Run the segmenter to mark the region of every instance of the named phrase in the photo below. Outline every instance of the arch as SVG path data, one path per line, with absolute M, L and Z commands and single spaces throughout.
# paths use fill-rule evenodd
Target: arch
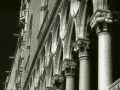
M 40 56 L 40 76 L 43 75 L 45 64 L 45 45 L 42 51 L 42 54 Z
M 60 74 L 61 73 L 60 66 L 63 60 L 63 49 L 62 42 L 61 38 L 59 38 L 57 48 L 55 55 L 55 57 L 53 63 L 53 74 Z
M 46 69 L 46 78 L 45 76 L 46 84 L 46 88 L 48 86 L 52 86 L 52 82 L 53 72 L 53 66 L 52 61 L 52 57 L 51 55 L 50 60 L 48 67 Z
M 76 40 L 75 27 L 75 23 L 73 21 L 72 26 L 72 27 L 68 36 L 68 38 L 66 38 L 66 43 L 67 41 L 66 46 L 66 58 L 68 58 L 72 59 L 73 55 L 72 57 L 72 52 L 74 44 Z
M 67 33 L 64 40 L 63 55 L 63 59 L 68 58 L 70 58 L 68 53 L 67 52 L 69 49 L 70 44 L 69 43 L 70 34 L 72 30 L 73 26 L 73 18 L 71 16 L 70 20 L 71 19 L 69 22 L 67 28 L 68 26 L 67 31 Z
M 61 23 L 60 21 L 61 25 L 66 24 L 69 19 L 70 8 L 70 4 L 69 0 L 66 0 L 63 6 L 63 9 L 62 9 L 60 14 L 61 18 L 60 17 L 61 21 Z
M 61 66 L 63 59 L 63 47 L 61 43 L 60 50 L 58 55 L 57 66 L 58 70 L 58 74 L 62 74 L 61 73 L 62 69 L 61 71 Z M 62 42 L 62 41 L 61 40 L 61 42 Z
M 52 38 L 52 34 L 50 32 L 50 36 L 49 34 L 48 39 L 45 46 L 45 66 L 47 67 L 50 61 L 51 50 Z
M 56 19 L 52 33 L 52 47 L 51 52 L 54 53 L 56 52 L 57 44 L 59 36 L 59 33 L 60 29 L 59 31 L 60 27 L 60 16 L 58 14 L 58 17 Z
M 84 37 L 88 38 L 92 38 L 91 37 L 92 32 L 90 31 L 92 31 L 89 24 L 90 19 L 92 16 L 94 12 L 93 9 L 93 4 L 91 0 L 89 0 L 87 4 L 87 14 L 86 12 L 87 16 L 86 14 L 86 20 L 85 25 L 86 25 L 85 29 L 84 33 L 85 31 L 84 36 Z M 96 37 L 97 38 L 95 34 L 93 35 L 92 36 L 92 37 Z
M 86 31 L 88 24 L 87 26 L 88 20 L 87 22 L 88 18 L 88 14 L 89 16 L 89 20 L 91 16 L 91 14 L 93 14 L 93 10 L 92 0 L 87 0 L 89 1 L 85 0 L 80 2 L 82 3 L 80 6 L 80 7 L 77 17 L 75 17 L 75 21 L 76 31 L 76 41 L 78 38 L 82 38 L 86 37 Z M 88 11 L 89 8 L 90 11 Z M 92 13 L 91 13 L 91 12 L 92 12 Z
M 107 1 L 109 0 L 92 0 L 93 2 L 93 8 L 94 12 L 98 9 L 108 9 L 108 2 Z
M 70 4 L 69 0 L 66 0 L 63 6 L 63 9 L 61 10 L 60 17 L 60 35 L 61 39 L 64 39 L 66 32 L 66 25 L 68 24 L 70 13 Z

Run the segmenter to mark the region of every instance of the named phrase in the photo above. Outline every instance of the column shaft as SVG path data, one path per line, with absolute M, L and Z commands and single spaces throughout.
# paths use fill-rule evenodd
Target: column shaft
M 108 86 L 111 84 L 112 80 L 112 60 L 111 47 L 112 49 L 111 44 L 111 36 L 109 32 L 102 32 L 98 34 L 98 45 L 99 43 L 98 48 L 98 90 L 107 90 Z
M 75 90 L 75 81 L 74 76 L 66 76 L 66 90 Z
M 80 63 L 79 76 L 80 77 L 79 82 L 79 90 L 90 90 L 90 61 L 86 59 L 81 60 L 80 58 Z
M 77 71 L 75 69 L 77 64 L 75 60 L 71 59 L 65 59 L 62 64 L 62 71 L 64 71 L 66 78 L 66 90 L 75 90 L 75 73 L 76 75 L 75 71 Z

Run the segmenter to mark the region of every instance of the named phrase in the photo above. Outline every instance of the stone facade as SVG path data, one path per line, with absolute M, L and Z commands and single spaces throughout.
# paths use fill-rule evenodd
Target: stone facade
M 114 23 L 119 25 L 120 15 L 119 10 L 115 11 L 114 4 L 115 2 L 119 2 L 119 0 L 115 0 L 113 4 L 111 0 L 110 1 L 104 0 L 21 0 L 21 5 L 19 23 L 21 30 L 20 34 L 18 36 L 18 42 L 11 71 L 5 82 L 5 90 L 55 90 L 85 90 L 89 90 L 91 89 L 96 90 L 98 87 L 98 90 L 107 90 L 109 86 L 113 83 L 112 78 L 112 37 L 113 27 Z M 94 67 L 92 63 L 98 64 L 98 67 Z M 94 74 L 98 73 L 98 77 Z

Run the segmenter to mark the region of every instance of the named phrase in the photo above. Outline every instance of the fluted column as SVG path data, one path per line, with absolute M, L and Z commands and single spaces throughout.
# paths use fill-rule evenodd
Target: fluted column
M 55 74 L 53 77 L 52 82 L 53 82 L 53 86 L 54 86 L 56 90 L 62 90 L 62 84 L 64 80 L 64 77 L 63 76 L 59 74 Z
M 90 23 L 92 30 L 95 30 L 98 36 L 98 90 L 107 90 L 107 89 L 112 82 L 112 42 L 111 31 L 113 19 L 113 16 L 111 12 L 107 10 L 97 10 L 91 19 L 91 23 Z
M 75 44 L 74 51 L 78 51 L 79 53 L 79 90 L 90 90 L 90 63 L 89 53 L 88 49 L 89 51 L 89 46 L 90 42 L 89 39 L 85 38 L 78 38 L 78 39 Z
M 66 89 L 64 90 L 75 90 L 75 72 L 76 62 L 72 59 L 65 59 L 62 64 L 62 71 L 64 71 L 66 78 Z

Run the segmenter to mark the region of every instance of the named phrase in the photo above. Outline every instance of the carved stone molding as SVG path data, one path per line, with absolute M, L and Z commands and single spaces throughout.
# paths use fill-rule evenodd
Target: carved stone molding
M 71 75 L 69 76 L 74 75 L 75 75 L 75 68 L 77 65 L 76 61 L 72 59 L 65 59 L 62 64 L 62 71 L 65 71 L 65 74 L 66 76 Z
M 47 85 L 46 90 L 55 90 L 55 88 L 50 86 L 48 86 Z
M 24 58 L 24 51 L 23 49 L 20 55 L 21 62 Z
M 61 87 L 63 80 L 64 82 L 64 77 L 63 76 L 59 74 L 55 74 L 53 77 L 52 82 L 54 86 L 58 89 L 61 89 L 62 85 Z
M 70 10 L 71 16 L 75 17 L 78 13 L 80 5 L 80 1 L 76 0 L 78 1 L 72 0 L 71 1 L 71 5 Z
M 20 87 L 21 80 L 21 76 L 19 74 L 16 80 L 16 86 L 19 87 Z
M 96 33 L 104 32 L 108 31 L 108 27 L 110 30 L 111 26 L 112 23 L 120 20 L 120 13 L 114 12 L 110 12 L 112 11 L 99 9 L 97 10 L 96 11 L 93 15 L 90 20 L 90 23 L 91 29 L 95 29 L 96 31 Z

